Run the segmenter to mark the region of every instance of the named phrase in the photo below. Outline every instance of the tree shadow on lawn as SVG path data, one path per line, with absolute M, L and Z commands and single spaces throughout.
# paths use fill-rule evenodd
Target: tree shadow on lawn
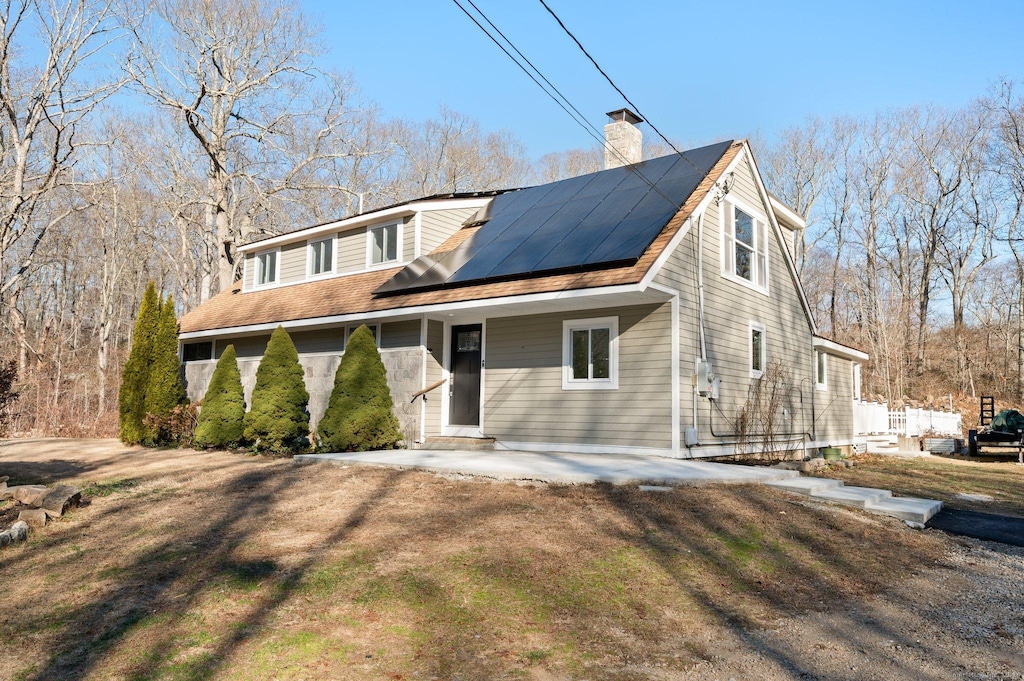
M 37 680 L 60 678 L 74 679 L 87 677 L 124 638 L 141 625 L 152 623 L 154 616 L 167 623 L 186 616 L 206 594 L 210 585 L 224 582 L 245 584 L 260 580 L 278 570 L 272 561 L 236 561 L 231 554 L 251 537 L 252 531 L 241 527 L 270 512 L 276 498 L 297 481 L 296 476 L 278 468 L 244 472 L 225 487 L 225 494 L 246 492 L 244 503 L 235 503 L 217 517 L 179 527 L 136 558 L 132 564 L 119 570 L 118 586 L 96 600 L 63 615 L 63 633 L 55 639 L 70 642 L 54 652 L 46 666 L 32 677 Z M 248 614 L 244 626 L 237 626 L 210 651 L 189 665 L 188 678 L 210 678 L 230 657 L 232 652 L 266 621 L 269 615 L 289 598 L 311 564 L 363 523 L 369 513 L 382 501 L 405 472 L 396 471 L 387 476 L 374 493 L 361 501 L 344 523 L 335 528 L 317 550 L 290 570 L 275 590 Z M 178 644 L 170 634 L 150 645 L 133 668 L 131 678 L 150 678 L 159 671 Z M 148 503 L 144 498 L 127 502 L 105 512 L 123 516 Z
M 331 617 L 360 608 L 383 619 L 382 628 L 407 631 L 384 639 L 402 649 L 396 670 L 416 669 L 444 677 L 497 678 L 537 665 L 552 666 L 565 675 L 612 679 L 645 676 L 648 662 L 679 669 L 712 656 L 696 635 L 704 624 L 727 629 L 792 673 L 813 673 L 789 651 L 752 631 L 782 615 L 832 607 L 889 585 L 889 571 L 914 570 L 941 553 L 941 542 L 918 534 L 877 561 L 872 552 L 893 541 L 893 528 L 846 523 L 833 512 L 806 508 L 764 488 L 719 487 L 654 494 L 608 485 L 532 488 L 496 483 L 445 483 L 419 472 L 360 468 L 321 477 L 339 488 L 359 475 L 373 484 L 349 503 L 352 510 L 319 531 L 316 545 L 294 563 L 283 565 L 268 552 L 247 553 L 244 547 L 273 525 L 279 497 L 308 495 L 319 481 L 308 467 L 267 466 L 248 467 L 209 493 L 230 499 L 214 514 L 200 506 L 191 520 L 152 527 L 152 497 L 131 496 L 84 518 L 74 531 L 47 539 L 45 549 L 66 551 L 60 569 L 73 569 L 75 535 L 103 531 L 103 523 L 116 523 L 144 546 L 113 574 L 114 587 L 95 589 L 84 606 L 49 613 L 26 627 L 55 630 L 51 658 L 31 679 L 82 678 L 115 665 L 123 669 L 126 651 L 135 655 L 126 678 L 209 678 L 220 674 L 247 642 L 262 636 L 299 636 L 293 627 L 269 629 L 277 614 L 295 609 L 299 618 L 315 616 L 308 601 L 322 603 Z M 252 602 L 216 622 L 222 629 L 181 661 L 180 623 L 201 613 L 222 586 L 243 591 L 252 588 Z M 880 634 L 909 645 L 908 635 L 871 621 Z M 402 506 L 426 481 L 436 483 L 424 498 Z M 920 670 L 896 667 L 901 674 L 928 679 Z M 148 633 L 139 649 L 129 650 L 141 630 Z M 341 648 L 346 642 L 335 637 L 329 644 Z M 850 632 L 833 632 L 842 641 Z
M 820 525 L 820 530 L 808 531 L 804 528 L 783 529 L 779 540 L 764 542 L 756 518 L 777 518 L 783 513 L 794 515 L 794 505 L 777 493 L 721 486 L 708 490 L 709 498 L 731 499 L 724 507 L 750 509 L 744 516 L 717 512 L 713 504 L 690 513 L 698 517 L 696 533 L 692 524 L 682 522 L 669 494 L 641 494 L 635 489 L 601 485 L 606 496 L 628 519 L 651 555 L 675 583 L 723 626 L 731 628 L 746 645 L 773 660 L 783 670 L 801 678 L 817 678 L 823 671 L 811 669 L 782 646 L 760 632 L 771 625 L 758 614 L 774 612 L 792 616 L 811 611 L 840 610 L 844 613 L 830 631 L 832 640 L 849 642 L 854 635 L 874 634 L 904 647 L 916 645 L 912 633 L 890 627 L 878 618 L 857 616 L 845 603 L 880 591 L 939 558 L 934 539 L 911 535 L 898 546 L 885 547 L 886 535 L 838 518 L 834 512 L 808 509 Z M 893 655 L 887 658 L 888 670 L 908 678 L 944 680 L 946 674 L 930 674 Z M 698 557 L 705 579 L 695 579 L 678 569 L 681 551 Z M 941 649 L 925 644 L 930 657 L 950 670 L 961 668 L 961 660 L 950 659 Z M 862 672 L 851 669 L 847 675 L 839 676 L 832 670 L 829 678 L 861 679 Z M 872 664 L 884 662 L 876 656 Z

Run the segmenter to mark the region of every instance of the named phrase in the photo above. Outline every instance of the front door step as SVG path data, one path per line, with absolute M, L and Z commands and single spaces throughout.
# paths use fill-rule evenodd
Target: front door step
M 495 438 L 460 437 L 454 436 L 433 436 L 428 438 L 414 448 L 418 449 L 452 451 L 493 451 L 495 448 Z
M 852 506 L 876 513 L 892 516 L 915 525 L 922 525 L 942 509 L 942 501 L 905 497 L 893 497 L 891 491 L 864 487 L 846 487 L 842 481 L 825 478 L 802 477 L 782 480 L 765 481 L 765 484 L 788 492 L 809 496 L 818 500 Z

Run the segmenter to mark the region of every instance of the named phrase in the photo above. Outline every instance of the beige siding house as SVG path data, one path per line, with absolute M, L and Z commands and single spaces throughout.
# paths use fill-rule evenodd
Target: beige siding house
M 247 399 L 270 332 L 280 324 L 291 333 L 304 366 L 313 428 L 323 413 L 347 336 L 362 323 L 371 326 L 377 339 L 407 446 L 430 447 L 441 438 L 483 438 L 505 449 L 639 453 L 678 457 L 727 456 L 765 447 L 755 412 L 769 387 L 781 396 L 772 413 L 775 446 L 803 450 L 853 444 L 853 412 L 864 353 L 817 336 L 791 255 L 803 220 L 766 191 L 747 143 L 726 142 L 642 163 L 638 160 L 591 175 L 526 189 L 430 197 L 243 245 L 244 265 L 239 283 L 182 317 L 180 334 L 189 396 L 202 398 L 217 358 L 230 343 L 237 350 Z M 608 127 L 633 124 L 619 119 Z

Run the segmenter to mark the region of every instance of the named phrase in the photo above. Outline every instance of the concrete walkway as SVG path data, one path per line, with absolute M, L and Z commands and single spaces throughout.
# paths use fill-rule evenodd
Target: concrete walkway
M 639 455 L 577 454 L 550 452 L 488 451 L 388 450 L 390 451 L 299 455 L 294 458 L 298 462 L 329 462 L 343 464 L 355 463 L 404 468 L 414 468 L 441 473 L 481 476 L 501 480 L 526 480 L 568 484 L 584 484 L 606 482 L 614 484 L 644 483 L 663 484 L 757 483 L 799 477 L 796 471 Z

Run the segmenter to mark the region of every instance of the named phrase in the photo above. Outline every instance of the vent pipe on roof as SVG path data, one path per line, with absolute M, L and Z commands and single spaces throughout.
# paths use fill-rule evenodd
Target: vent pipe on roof
M 624 108 L 612 112 L 608 112 L 609 122 L 604 128 L 605 138 L 604 161 L 604 169 L 610 169 L 638 163 L 642 160 L 642 134 L 637 125 L 644 120 L 628 109 Z

